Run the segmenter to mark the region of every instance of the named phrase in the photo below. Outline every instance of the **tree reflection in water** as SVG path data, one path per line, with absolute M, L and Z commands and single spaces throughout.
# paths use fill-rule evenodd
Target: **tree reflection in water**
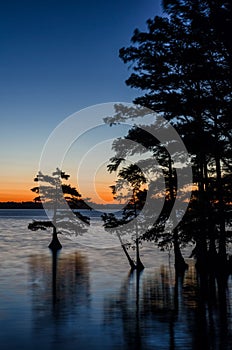
M 63 255 L 62 253 L 55 251 L 51 251 L 51 256 L 41 254 L 32 256 L 29 262 L 29 269 L 32 297 L 33 314 L 36 318 L 38 323 L 43 324 L 43 322 L 49 324 L 51 317 L 58 320 L 66 316 L 70 316 L 73 312 L 77 312 L 75 308 L 83 304 L 88 305 L 90 301 L 90 294 L 89 271 L 88 263 L 83 255 L 77 252 Z
M 232 330 L 231 297 L 232 289 L 231 278 L 228 280 L 214 276 L 198 275 L 191 261 L 188 271 L 181 275 L 176 275 L 174 269 L 167 266 L 162 266 L 154 271 L 147 269 L 143 274 L 135 273 L 129 274 L 122 284 L 119 293 L 108 295 L 105 299 L 105 327 L 117 328 L 121 330 L 124 345 L 124 349 L 181 349 L 231 349 L 232 339 Z

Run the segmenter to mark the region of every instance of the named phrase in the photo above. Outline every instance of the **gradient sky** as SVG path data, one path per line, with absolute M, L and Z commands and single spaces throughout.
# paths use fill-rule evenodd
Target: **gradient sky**
M 115 1 L 57 0 L 9 0 L 0 2 L 0 40 L 1 44 L 0 65 L 0 94 L 1 98 L 0 109 L 0 160 L 1 164 L 0 185 L 0 201 L 20 200 L 31 200 L 33 196 L 29 189 L 34 186 L 33 179 L 37 172 L 40 156 L 43 146 L 53 129 L 69 115 L 81 109 L 95 104 L 118 101 L 131 102 L 138 93 L 125 85 L 125 80 L 129 75 L 128 67 L 118 58 L 118 52 L 121 47 L 129 45 L 131 37 L 135 28 L 146 29 L 146 19 L 162 13 L 159 0 L 119 0 Z M 106 183 L 101 179 L 96 186 L 103 197 L 107 198 Z M 91 194 L 82 192 L 84 197 Z M 71 172 L 67 165 L 66 172 Z

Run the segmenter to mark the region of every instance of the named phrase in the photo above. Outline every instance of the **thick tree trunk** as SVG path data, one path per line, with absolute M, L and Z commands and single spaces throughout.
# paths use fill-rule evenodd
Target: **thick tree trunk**
M 202 239 L 200 238 L 196 243 L 196 245 L 192 252 L 191 256 L 195 256 L 196 260 L 196 267 L 199 272 L 207 272 L 208 270 L 208 256 L 207 243 L 205 239 L 204 238 Z
M 188 268 L 188 266 L 185 262 L 180 249 L 179 245 L 178 232 L 175 226 L 176 226 L 177 222 L 175 217 L 174 225 L 173 236 L 174 254 L 176 274 L 180 274 Z M 173 171 L 172 164 L 172 160 L 170 156 L 169 156 L 168 160 L 168 164 L 169 172 L 168 170 L 169 182 L 169 188 L 171 201 L 174 203 L 175 202 L 174 187 Z
M 181 252 L 178 239 L 178 234 L 177 229 L 174 229 L 173 239 L 174 249 L 175 267 L 177 273 L 181 273 L 187 269 L 188 268 L 188 264 L 186 264 Z

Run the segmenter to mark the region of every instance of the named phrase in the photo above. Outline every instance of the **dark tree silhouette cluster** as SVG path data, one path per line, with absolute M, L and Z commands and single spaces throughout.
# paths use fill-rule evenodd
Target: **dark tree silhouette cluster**
M 177 258 L 175 264 L 183 269 L 185 265 L 180 253 L 180 244 L 195 243 L 193 254 L 196 258 L 198 269 L 228 271 L 229 267 L 227 246 L 231 241 L 231 183 L 232 153 L 231 149 L 232 133 L 231 113 L 232 101 L 231 71 L 232 49 L 230 35 L 232 27 L 231 3 L 224 0 L 211 1 L 181 0 L 164 0 L 163 5 L 164 15 L 147 20 L 147 31 L 142 32 L 136 29 L 131 40 L 131 46 L 120 49 L 120 57 L 123 62 L 130 65 L 132 72 L 125 84 L 144 93 L 133 101 L 139 105 L 150 109 L 167 120 L 174 126 L 184 142 L 191 157 L 194 185 L 191 201 L 185 217 L 171 235 L 164 232 L 165 221 L 175 200 L 176 182 L 175 170 L 172 166 L 172 162 L 165 150 L 165 145 L 159 144 L 157 140 L 148 136 L 138 128 L 132 128 L 125 138 L 141 144 L 153 152 L 163 169 L 166 185 L 165 204 L 159 219 L 143 238 L 157 243 L 162 246 L 172 244 Z M 110 170 L 117 170 L 127 155 L 141 153 L 141 148 L 135 145 L 128 149 L 128 144 L 122 147 L 123 140 L 116 140 L 113 145 L 116 155 L 111 160 Z M 117 105 L 114 118 L 106 118 L 106 122 L 112 124 L 136 117 L 132 110 Z

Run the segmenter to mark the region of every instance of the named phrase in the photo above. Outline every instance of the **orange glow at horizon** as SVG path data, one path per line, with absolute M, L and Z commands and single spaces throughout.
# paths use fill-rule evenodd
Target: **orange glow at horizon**
M 34 175 L 32 171 L 27 173 L 23 170 L 25 169 L 21 168 L 17 171 L 17 175 L 12 174 L 8 175 L 3 173 L 0 180 L 0 202 L 19 202 L 32 201 L 37 195 L 31 191 L 31 187 L 32 188 L 36 186 L 35 182 L 33 181 Z
M 35 194 L 30 191 L 22 189 L 15 189 L 15 190 L 11 188 L 12 189 L 6 189 L 2 190 L 1 188 L 0 198 L 0 202 L 22 202 L 33 201 L 35 196 Z
M 12 184 L 11 186 L 5 183 L 3 188 L 3 183 L 0 190 L 0 202 L 21 202 L 34 201 L 34 199 L 37 195 L 29 189 L 31 189 L 36 185 L 33 183 L 25 183 L 21 184 L 21 183 Z M 96 187 L 96 191 L 95 195 L 91 194 L 86 191 L 85 193 L 81 193 L 83 198 L 90 197 L 90 200 L 98 204 L 116 203 L 111 192 L 111 189 L 99 184 Z M 71 184 L 72 187 L 76 185 Z
M 75 172 L 70 171 L 70 169 L 66 172 L 70 174 L 68 181 L 64 181 L 64 183 L 69 184 L 77 189 L 81 194 L 83 199 L 88 198 L 90 202 L 98 204 L 117 204 L 118 202 L 113 198 L 112 189 L 109 187 L 114 184 L 116 180 L 116 174 L 112 174 L 108 173 L 104 164 L 103 164 L 94 175 L 95 178 L 89 177 L 89 173 L 84 172 L 83 176 L 78 178 L 78 181 L 75 181 Z M 0 202 L 21 202 L 34 201 L 34 198 L 37 197 L 36 193 L 32 192 L 31 189 L 39 184 L 33 181 L 36 171 L 28 171 L 26 174 L 22 168 L 17 171 L 17 176 L 12 175 L 8 175 L 3 173 L 0 180 Z
M 0 193 L 0 202 L 22 202 L 33 201 L 37 195 L 33 192 L 30 189 L 37 185 L 33 182 L 25 183 L 26 182 L 20 183 L 21 182 L 15 183 L 8 183 L 4 182 L 6 183 L 1 184 Z M 110 187 L 109 188 L 109 183 L 97 182 L 95 184 L 95 193 L 88 193 L 88 185 L 81 194 L 83 199 L 86 198 L 90 198 L 90 201 L 99 204 L 113 204 L 118 203 L 113 197 L 112 191 Z M 197 187 L 194 183 L 191 189 L 189 187 L 188 190 L 195 190 Z M 75 184 L 70 183 L 70 185 L 75 187 L 79 190 Z

